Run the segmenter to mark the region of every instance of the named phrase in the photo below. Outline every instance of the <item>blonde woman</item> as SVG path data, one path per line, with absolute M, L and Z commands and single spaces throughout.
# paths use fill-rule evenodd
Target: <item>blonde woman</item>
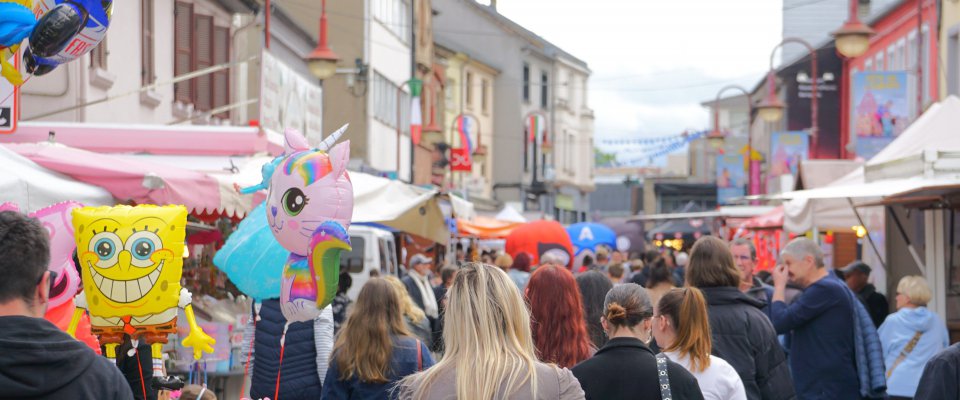
M 432 366 L 433 361 L 426 344 L 410 336 L 402 316 L 400 299 L 394 286 L 382 278 L 373 278 L 364 285 L 348 318 L 337 337 L 330 366 L 327 372 L 320 398 L 329 399 L 388 399 L 393 385 L 404 377 Z
M 423 310 L 416 305 L 402 281 L 394 276 L 390 275 L 383 278 L 395 289 L 400 301 L 400 307 L 407 324 L 409 330 L 424 343 L 432 344 L 432 336 L 431 325 Z
M 896 293 L 896 305 L 898 311 L 888 316 L 880 327 L 878 332 L 884 354 L 887 371 L 887 392 L 892 399 L 913 398 L 916 394 L 922 371 L 929 360 L 940 351 L 949 346 L 949 337 L 946 325 L 936 314 L 927 309 L 926 305 L 931 300 L 931 291 L 925 279 L 920 276 L 906 276 L 899 281 Z
M 729 363 L 718 357 L 711 355 L 712 347 L 711 333 L 705 298 L 699 290 L 693 287 L 673 289 L 665 294 L 656 305 L 653 320 L 653 335 L 667 357 L 671 360 L 685 367 L 697 379 L 704 398 L 708 400 L 747 400 L 745 388 L 737 372 Z
M 551 399 L 572 400 L 585 398 L 580 386 L 569 370 L 539 362 L 536 357 L 530 327 L 530 315 L 515 285 L 503 271 L 496 267 L 482 264 L 468 263 L 461 269 L 447 295 L 448 302 L 443 335 L 446 348 L 443 359 L 431 369 L 405 378 L 398 387 L 399 399 L 432 400 L 460 399 L 467 400 L 509 399 L 516 400 Z

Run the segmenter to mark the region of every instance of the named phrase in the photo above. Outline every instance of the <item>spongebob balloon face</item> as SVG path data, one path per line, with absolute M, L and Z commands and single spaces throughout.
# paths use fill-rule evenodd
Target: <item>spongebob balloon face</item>
M 167 340 L 166 335 L 176 332 L 178 308 L 184 308 L 190 328 L 190 335 L 182 341 L 185 347 L 194 347 L 194 358 L 199 358 L 202 351 L 212 352 L 213 339 L 203 333 L 196 322 L 191 305 L 191 294 L 180 286 L 187 211 L 183 206 L 162 206 L 141 205 L 134 207 L 127 206 L 105 207 L 85 207 L 72 211 L 84 291 L 77 298 L 77 307 L 89 309 L 92 331 L 107 348 L 107 357 L 115 358 L 116 346 L 122 343 L 124 333 L 134 340 L 143 340 L 152 345 L 155 376 L 163 380 L 161 347 Z
M 179 297 L 187 211 L 181 207 L 146 207 L 106 208 L 95 209 L 87 208 L 75 212 L 75 224 L 77 228 L 77 247 L 84 287 L 91 313 L 100 317 L 114 317 L 156 315 L 172 309 L 175 317 Z

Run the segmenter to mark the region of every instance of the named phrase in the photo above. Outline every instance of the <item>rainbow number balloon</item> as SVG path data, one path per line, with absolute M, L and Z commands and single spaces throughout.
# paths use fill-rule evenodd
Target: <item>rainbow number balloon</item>
M 265 180 L 269 179 L 270 191 L 266 206 L 267 222 L 278 242 L 291 253 L 284 267 L 280 298 L 283 314 L 289 322 L 308 321 L 317 317 L 322 309 L 332 302 L 337 290 L 340 264 L 340 253 L 351 248 L 347 232 L 353 212 L 353 189 L 346 168 L 349 157 L 349 141 L 335 145 L 328 154 L 327 150 L 345 132 L 345 126 L 325 139 L 318 149 L 311 149 L 302 135 L 292 129 L 285 132 L 285 154 L 273 170 L 265 169 Z
M 184 309 L 190 328 L 190 333 L 183 341 L 183 346 L 193 348 L 194 358 L 199 359 L 203 352 L 212 353 L 214 340 L 203 332 L 197 324 L 191 304 L 192 295 L 180 286 L 187 212 L 184 206 L 163 206 L 142 205 L 134 207 L 126 206 L 80 208 L 73 211 L 73 223 L 76 229 L 76 241 L 84 290 L 77 298 L 78 313 L 85 307 L 90 311 L 92 331 L 105 346 L 107 358 L 116 358 L 116 347 L 123 341 L 123 334 L 129 334 L 133 340 L 143 340 L 152 346 L 155 374 L 158 365 L 162 365 L 162 345 L 167 342 L 167 335 L 176 332 L 178 307 Z M 76 326 L 71 322 L 71 334 Z

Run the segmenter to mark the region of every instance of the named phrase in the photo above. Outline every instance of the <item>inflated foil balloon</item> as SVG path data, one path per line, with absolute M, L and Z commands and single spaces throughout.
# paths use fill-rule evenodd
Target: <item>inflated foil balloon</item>
M 34 9 L 35 15 L 41 15 L 29 38 L 28 46 L 25 51 L 23 57 L 27 72 L 38 76 L 48 73 L 61 64 L 67 63 L 84 55 L 100 44 L 107 32 L 112 14 L 113 0 L 36 0 Z
M 49 304 L 51 308 L 57 307 L 71 300 L 77 293 L 81 279 L 73 262 L 73 253 L 76 246 L 72 221 L 72 210 L 84 206 L 79 202 L 63 202 L 41 209 L 29 214 L 30 217 L 36 218 L 47 231 L 49 235 L 50 264 L 47 269 L 56 273 L 57 277 L 49 294 Z M 15 203 L 2 203 L 0 207 L 0 211 L 21 211 Z
M 14 85 L 18 86 L 23 83 L 22 75 L 9 60 L 18 50 L 21 42 L 31 34 L 37 22 L 32 7 L 32 0 L 0 0 L 0 75 Z
M 187 210 L 184 206 L 166 206 L 140 205 L 135 207 L 125 206 L 80 208 L 73 211 L 73 223 L 76 229 L 76 241 L 84 291 L 77 296 L 78 314 L 83 307 L 90 311 L 92 331 L 105 346 L 107 358 L 116 358 L 116 349 L 123 341 L 125 334 L 151 345 L 155 367 L 162 364 L 162 348 L 169 334 L 176 333 L 178 308 L 184 309 L 191 332 L 181 343 L 186 347 L 192 347 L 194 358 L 199 359 L 203 352 L 213 353 L 214 339 L 205 334 L 196 321 L 192 307 L 192 294 L 180 286 L 182 272 Z
M 270 177 L 270 191 L 266 206 L 267 221 L 277 241 L 291 253 L 283 270 L 280 301 L 284 316 L 289 322 L 308 321 L 319 316 L 320 310 L 330 304 L 337 291 L 340 263 L 340 252 L 351 249 L 347 232 L 353 212 L 353 189 L 346 169 L 349 158 L 349 141 L 338 144 L 327 154 L 327 150 L 345 132 L 345 126 L 322 142 L 319 149 L 311 149 L 302 135 L 293 129 L 285 132 L 285 153 Z

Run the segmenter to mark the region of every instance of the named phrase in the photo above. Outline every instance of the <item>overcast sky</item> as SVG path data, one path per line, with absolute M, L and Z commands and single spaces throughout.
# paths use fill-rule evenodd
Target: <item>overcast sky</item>
M 690 129 L 703 129 L 709 126 L 708 112 L 699 103 L 715 97 L 719 88 L 732 83 L 752 87 L 768 69 L 770 52 L 781 39 L 781 0 L 593 0 L 589 2 L 569 0 L 499 0 L 497 8 L 503 14 L 588 63 L 592 71 L 588 103 L 596 111 L 595 134 L 598 145 L 602 139 L 668 136 Z

